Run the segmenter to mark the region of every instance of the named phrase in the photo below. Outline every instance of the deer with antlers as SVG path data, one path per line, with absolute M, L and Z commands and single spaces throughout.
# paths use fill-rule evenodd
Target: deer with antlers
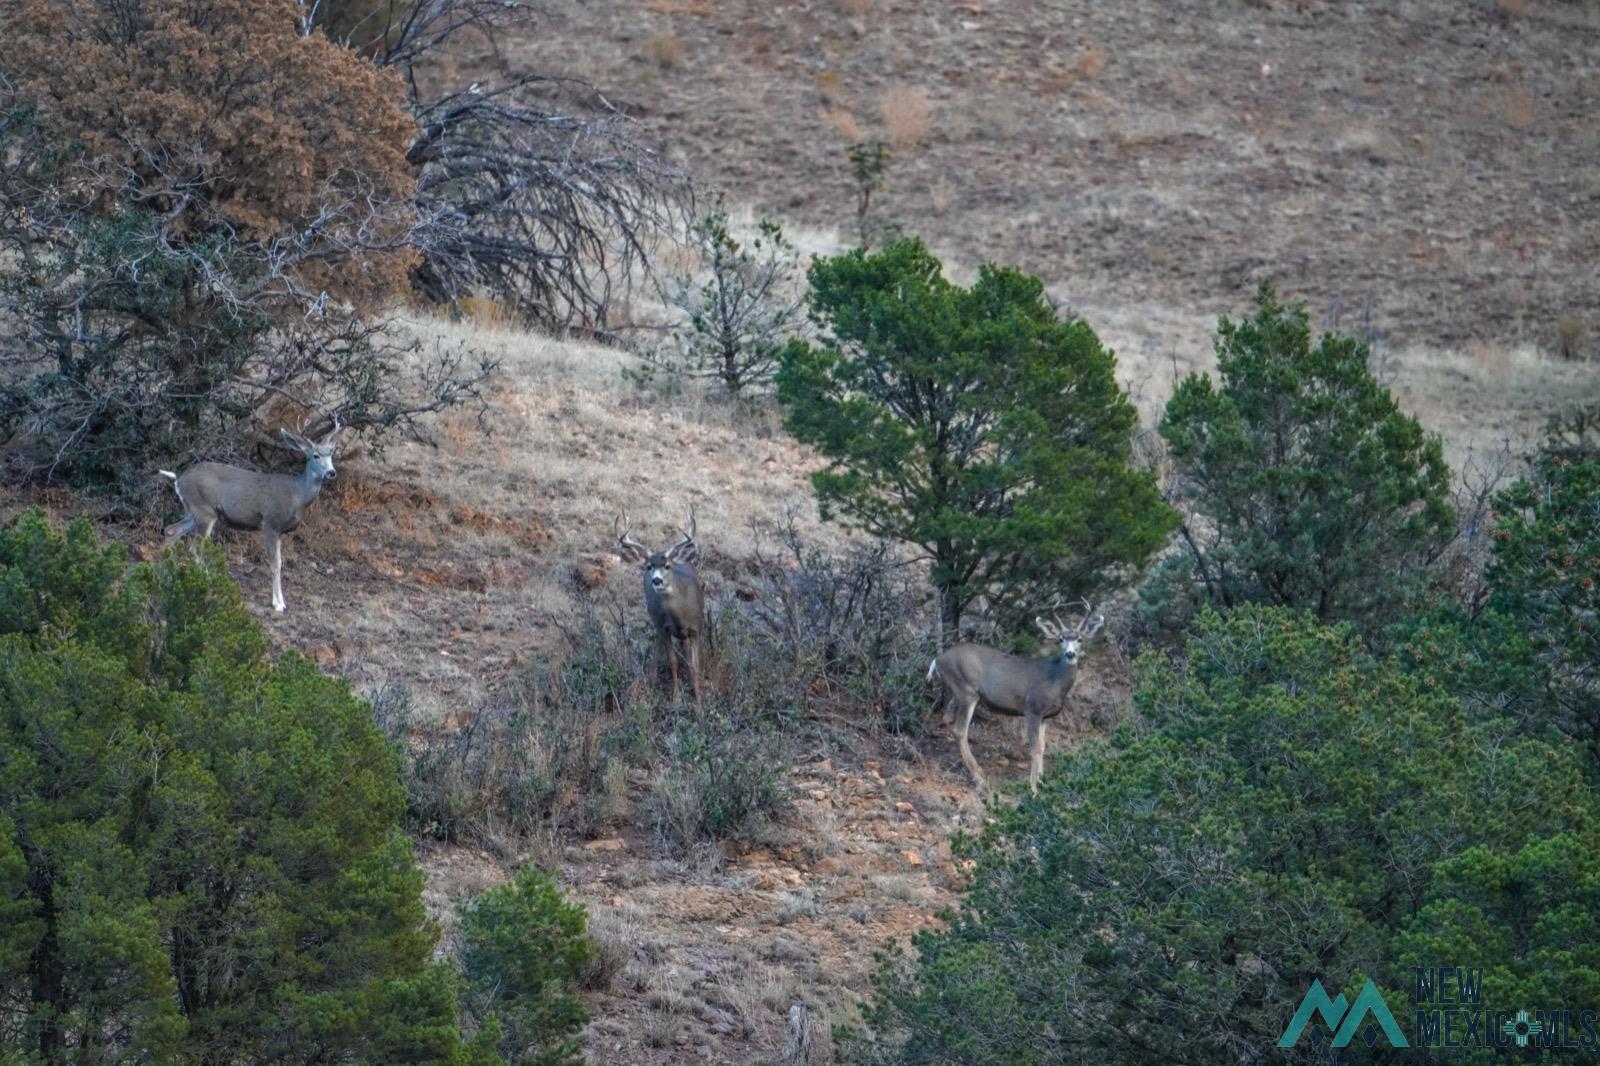
M 1057 618 L 1049 622 L 1036 617 L 1034 621 L 1049 641 L 1058 646 L 1055 654 L 1042 658 L 1023 658 L 975 644 L 960 644 L 950 647 L 932 661 L 927 677 L 930 681 L 936 676 L 943 682 L 947 695 L 943 721 L 956 727 L 961 758 L 980 789 L 986 788 L 985 778 L 969 747 L 968 733 L 979 700 L 999 714 L 1024 717 L 1025 740 L 1030 750 L 1029 788 L 1035 791 L 1043 769 L 1045 720 L 1059 715 L 1074 681 L 1081 645 L 1097 634 L 1104 624 L 1104 615 L 1095 615 L 1085 602 L 1085 616 L 1070 629 Z
M 658 641 L 668 660 L 673 697 L 677 698 L 679 688 L 677 648 L 681 648 L 696 703 L 701 703 L 700 658 L 700 637 L 704 627 L 704 604 L 702 591 L 696 571 L 699 555 L 694 539 L 695 519 L 691 509 L 687 529 L 680 529 L 683 538 L 665 550 L 652 552 L 630 537 L 631 526 L 625 515 L 613 525 L 618 551 L 624 560 L 642 565 L 644 595 L 648 614 L 657 632 Z
M 272 601 L 275 611 L 285 611 L 281 579 L 282 561 L 280 536 L 297 528 L 326 481 L 335 477 L 333 455 L 337 438 L 344 426 L 334 417 L 330 431 L 316 442 L 284 427 L 280 431 L 285 441 L 307 459 L 304 470 L 298 475 L 263 473 L 220 463 L 204 462 L 189 466 L 181 475 L 164 469 L 158 473 L 173 481 L 176 493 L 187 512 L 184 518 L 166 528 L 165 549 L 190 532 L 209 539 L 219 521 L 235 528 L 261 531 L 272 572 Z

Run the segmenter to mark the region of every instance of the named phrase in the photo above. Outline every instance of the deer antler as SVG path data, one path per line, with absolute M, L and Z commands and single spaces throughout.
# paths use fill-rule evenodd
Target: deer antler
M 1053 626 L 1051 622 L 1045 621 L 1042 617 L 1036 616 L 1034 620 L 1037 627 L 1043 632 L 1047 639 L 1053 641 L 1057 639 L 1062 629 L 1058 620 Z
M 629 535 L 631 531 L 631 522 L 627 518 L 626 512 L 613 521 L 613 530 L 619 545 L 644 551 L 643 545 L 631 539 Z M 622 530 L 618 533 L 618 523 L 624 524 Z
M 675 547 L 680 548 L 692 542 L 696 529 L 696 523 L 693 506 L 690 506 L 688 518 L 688 528 L 679 527 L 679 531 L 683 534 L 683 538 Z
M 1080 635 L 1080 639 L 1086 641 L 1098 633 L 1105 623 L 1105 618 L 1103 613 L 1095 611 L 1089 601 L 1086 599 L 1082 601 L 1084 608 L 1084 615 L 1075 629 Z

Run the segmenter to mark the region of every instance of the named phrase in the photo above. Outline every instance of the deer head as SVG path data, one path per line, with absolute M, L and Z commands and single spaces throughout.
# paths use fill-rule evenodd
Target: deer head
M 333 479 L 335 475 L 333 458 L 337 437 L 344 428 L 335 415 L 332 428 L 320 441 L 314 442 L 284 426 L 280 430 L 283 440 L 307 457 L 306 476 L 316 482 Z
M 1050 622 L 1036 616 L 1035 623 L 1050 641 L 1058 644 L 1063 659 L 1070 664 L 1075 662 L 1082 645 L 1096 635 L 1105 623 L 1104 615 L 1094 612 L 1088 601 L 1083 601 L 1084 615 L 1075 626 L 1070 628 L 1053 614 Z
M 695 518 L 691 509 L 687 529 L 680 528 L 683 537 L 667 549 L 652 552 L 630 536 L 631 526 L 625 515 L 614 524 L 614 532 L 621 526 L 621 532 L 617 534 L 618 553 L 623 559 L 643 566 L 645 581 L 648 590 L 665 599 L 677 594 L 680 590 L 681 579 L 676 570 L 677 564 L 682 563 L 692 569 L 699 561 L 698 549 L 694 542 Z

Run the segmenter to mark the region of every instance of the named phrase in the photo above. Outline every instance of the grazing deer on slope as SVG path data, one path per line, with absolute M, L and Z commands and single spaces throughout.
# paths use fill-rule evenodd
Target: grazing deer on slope
M 987 784 L 970 748 L 967 735 L 979 700 L 998 713 L 1025 718 L 1025 734 L 1031 757 L 1029 783 L 1034 792 L 1043 770 L 1044 720 L 1059 715 L 1075 679 L 1079 647 L 1094 636 L 1104 624 L 1103 614 L 1090 618 L 1087 612 L 1078 625 L 1070 630 L 1057 619 L 1052 623 L 1036 617 L 1035 621 L 1048 640 L 1058 644 L 1057 654 L 1043 658 L 1023 658 L 974 644 L 958 644 L 947 649 L 931 662 L 927 680 L 939 677 L 948 692 L 944 720 L 947 725 L 955 722 L 961 758 L 981 790 Z
M 209 539 L 219 519 L 231 527 L 261 531 L 273 573 L 272 601 L 275 611 L 285 611 L 281 582 L 281 535 L 298 528 L 311 502 L 317 498 L 325 481 L 334 478 L 333 450 L 343 426 L 335 419 L 331 430 L 318 442 L 313 442 L 288 429 L 280 429 L 284 439 L 307 458 L 305 469 L 300 475 L 270 474 L 212 462 L 197 463 L 180 474 L 165 470 L 158 471 L 174 482 L 174 489 L 187 511 L 185 518 L 166 528 L 164 550 L 191 531 Z
M 631 526 L 625 515 L 614 524 L 613 531 L 621 524 L 623 528 L 617 535 L 618 552 L 624 560 L 642 565 L 644 594 L 647 610 L 669 664 L 673 697 L 677 698 L 679 682 L 674 642 L 682 647 L 696 704 L 701 702 L 699 643 L 704 626 L 704 607 L 702 591 L 695 568 L 698 561 L 698 549 L 694 542 L 695 520 L 691 510 L 687 531 L 682 529 L 682 539 L 664 551 L 651 552 L 629 536 Z

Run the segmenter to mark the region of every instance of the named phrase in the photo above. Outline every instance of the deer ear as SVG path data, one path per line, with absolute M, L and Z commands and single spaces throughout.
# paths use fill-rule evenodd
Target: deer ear
M 699 561 L 699 550 L 694 541 L 686 539 L 673 546 L 667 553 L 667 557 L 673 561 L 683 561 L 692 566 L 697 565 Z
M 618 540 L 616 548 L 618 554 L 625 562 L 634 563 L 641 563 L 648 557 L 643 549 L 639 544 Z
M 280 433 L 285 441 L 291 446 L 303 452 L 310 452 L 313 446 L 304 438 L 286 427 L 280 427 Z

